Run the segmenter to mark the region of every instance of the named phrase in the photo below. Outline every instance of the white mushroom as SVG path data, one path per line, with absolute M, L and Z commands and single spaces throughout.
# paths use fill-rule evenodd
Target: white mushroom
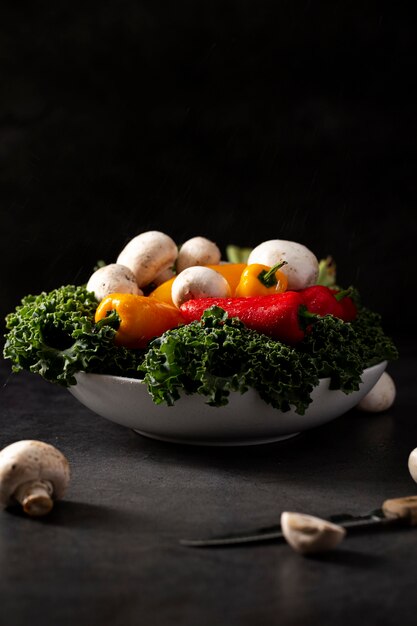
M 394 403 L 396 395 L 396 386 L 391 376 L 385 371 L 371 390 L 360 401 L 357 406 L 358 409 L 367 412 L 381 412 L 390 408 Z
M 408 462 L 408 468 L 411 476 L 416 483 L 417 481 L 417 448 L 414 448 L 409 455 Z
M 346 532 L 344 528 L 340 526 L 323 519 L 309 515 L 292 512 L 283 512 L 281 515 L 281 527 L 285 538 L 289 545 L 296 551 L 301 554 L 311 554 L 321 552 L 328 551 L 334 548 L 344 539 Z
M 252 264 L 257 263 L 272 267 L 281 261 L 288 262 L 280 269 L 288 276 L 288 290 L 299 290 L 307 287 L 316 284 L 319 273 L 319 262 L 316 256 L 304 245 L 296 242 L 277 239 L 262 242 L 254 248 L 250 254 L 247 263 Z
M 175 273 L 172 267 L 171 267 L 164 270 L 155 277 L 152 282 L 154 285 L 158 286 L 163 283 L 169 280 L 175 276 Z
M 123 265 L 115 263 L 111 263 L 96 270 L 90 277 L 85 288 L 94 293 L 99 302 L 105 297 L 111 293 L 126 293 L 138 295 L 143 295 L 142 290 L 138 287 L 135 276 L 129 268 Z
M 213 241 L 201 236 L 196 236 L 184 242 L 180 247 L 176 263 L 176 270 L 178 274 L 188 267 L 210 265 L 216 265 L 220 263 L 221 257 L 221 252 L 217 245 Z
M 171 291 L 172 302 L 179 308 L 183 303 L 191 299 L 207 297 L 231 297 L 231 290 L 228 282 L 220 273 L 210 268 L 202 266 L 195 266 L 184 269 L 181 273 L 177 275 L 172 284 Z
M 21 440 L 11 444 L 0 451 L 0 507 L 5 508 L 10 505 L 17 503 L 21 504 L 25 513 L 33 517 L 45 515 L 50 512 L 53 507 L 53 501 L 62 498 L 69 483 L 70 475 L 69 463 L 65 456 L 54 446 L 38 440 Z
M 125 265 L 134 273 L 138 286 L 141 288 L 146 286 L 153 282 L 156 277 L 166 270 L 173 267 L 178 253 L 178 247 L 171 237 L 159 231 L 147 231 L 138 235 L 129 241 L 117 257 L 117 263 Z

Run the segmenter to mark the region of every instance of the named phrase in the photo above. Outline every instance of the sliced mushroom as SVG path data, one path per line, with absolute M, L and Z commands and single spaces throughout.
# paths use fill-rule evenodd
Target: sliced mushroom
M 346 531 L 343 527 L 314 516 L 292 512 L 283 512 L 281 516 L 281 527 L 285 538 L 289 545 L 296 551 L 301 554 L 310 554 L 328 551 L 335 548 L 345 537 Z
M 174 266 L 178 252 L 178 247 L 171 237 L 160 231 L 146 231 L 138 235 L 129 241 L 117 257 L 117 263 L 125 265 L 134 273 L 138 286 L 142 288 L 152 283 L 157 276 Z
M 138 287 L 135 276 L 129 268 L 120 264 L 113 263 L 104 266 L 96 270 L 90 277 L 85 288 L 94 293 L 98 301 L 101 301 L 103 298 L 112 293 L 128 293 L 136 295 L 143 295 L 142 290 Z
M 0 451 L 0 506 L 4 508 L 17 503 L 21 504 L 25 513 L 33 517 L 42 516 L 50 512 L 53 507 L 53 502 L 63 497 L 69 483 L 70 475 L 69 463 L 65 456 L 54 446 L 38 440 L 20 440 L 9 445 Z
M 221 259 L 221 252 L 217 245 L 213 241 L 201 236 L 196 236 L 186 241 L 181 245 L 176 262 L 176 270 L 178 274 L 188 267 L 196 266 L 213 265 L 219 264 Z

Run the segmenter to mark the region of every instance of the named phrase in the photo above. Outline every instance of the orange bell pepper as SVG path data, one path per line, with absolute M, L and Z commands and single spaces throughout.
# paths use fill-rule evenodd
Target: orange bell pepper
M 215 270 L 221 274 L 228 282 L 230 286 L 233 295 L 237 286 L 240 280 L 242 273 L 248 266 L 244 263 L 223 263 L 225 264 L 210 265 L 206 266 Z
M 120 318 L 120 324 L 115 336 L 115 344 L 129 348 L 145 348 L 150 340 L 164 333 L 165 331 L 183 324 L 184 320 L 180 312 L 175 306 L 144 296 L 120 293 L 112 293 L 105 297 L 99 304 L 94 316 L 96 322 L 106 317 L 107 313 L 115 310 Z
M 243 263 L 225 263 L 223 264 L 214 264 L 205 266 L 220 273 L 228 282 L 230 286 L 233 295 L 238 284 L 241 276 L 247 265 Z M 176 276 L 166 281 L 157 287 L 151 292 L 149 293 L 148 297 L 154 299 L 173 305 L 171 293 L 172 284 Z
M 148 298 L 169 304 L 175 306 L 172 300 L 171 293 L 172 284 L 175 278 L 175 276 L 165 281 L 148 294 Z
M 239 282 L 234 293 L 236 297 L 245 297 L 269 295 L 286 291 L 288 284 L 288 280 L 286 274 L 279 269 L 288 262 L 284 261 L 271 267 L 261 264 L 248 264 L 242 273 Z

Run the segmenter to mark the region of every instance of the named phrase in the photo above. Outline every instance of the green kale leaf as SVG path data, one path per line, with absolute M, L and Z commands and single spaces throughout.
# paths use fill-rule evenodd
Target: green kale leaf
M 152 341 L 140 367 L 149 391 L 155 403 L 172 405 L 183 393 L 188 394 L 198 393 L 206 397 L 208 405 L 219 406 L 227 404 L 230 391 L 244 393 L 250 387 L 254 388 L 265 401 L 281 411 L 288 411 L 293 405 L 299 414 L 303 414 L 311 401 L 310 394 L 318 379 L 314 365 L 307 355 L 248 328 L 236 318 L 229 318 L 223 309 L 213 306 L 204 313 L 201 320 L 170 330 Z
M 12 360 L 12 369 L 15 373 L 24 369 L 38 374 L 48 381 L 67 387 L 76 383 L 74 375 L 79 371 L 86 371 L 140 377 L 137 367 L 143 353 L 115 346 L 114 336 L 119 325 L 118 317 L 115 312 L 97 324 L 94 323 L 94 315 L 98 303 L 93 294 L 83 286 L 66 285 L 50 292 L 25 296 L 13 312 L 6 316 L 6 339 L 3 350 L 3 358 Z
M 331 315 L 327 315 L 317 320 L 312 324 L 303 341 L 296 348 L 309 355 L 313 359 L 319 378 L 330 377 L 330 389 L 340 389 L 345 393 L 350 393 L 358 389 L 360 384 L 362 371 L 366 368 L 385 360 L 394 360 L 398 358 L 398 351 L 391 338 L 386 335 L 381 324 L 381 316 L 371 311 L 359 304 L 359 295 L 355 292 L 355 298 L 358 304 L 358 318 L 352 322 L 345 322 Z

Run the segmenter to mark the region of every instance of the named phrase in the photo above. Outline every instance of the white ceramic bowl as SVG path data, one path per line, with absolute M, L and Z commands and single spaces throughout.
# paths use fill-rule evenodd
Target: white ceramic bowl
M 385 361 L 364 370 L 359 390 L 349 394 L 336 390 L 329 390 L 329 378 L 321 379 L 319 385 L 312 391 L 312 401 L 303 417 L 294 411 L 282 412 L 265 403 L 253 389 L 241 395 L 237 392 L 231 393 L 228 405 L 221 407 L 213 407 L 206 404 L 200 395 L 185 395 L 171 407 L 154 404 L 145 384 L 137 379 L 86 373 L 76 374 L 77 383 L 68 390 L 85 406 L 102 417 L 132 429 L 141 435 L 170 442 L 203 445 L 229 446 L 268 443 L 287 438 L 335 419 L 354 407 L 376 383 L 386 368 L 387 362 Z

